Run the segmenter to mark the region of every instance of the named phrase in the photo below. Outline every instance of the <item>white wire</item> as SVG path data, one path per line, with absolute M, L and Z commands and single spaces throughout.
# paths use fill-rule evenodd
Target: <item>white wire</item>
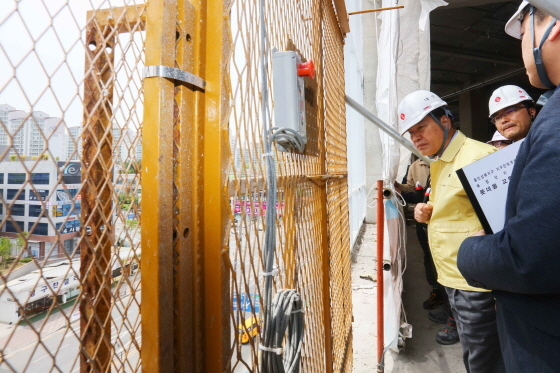
M 376 208 L 377 206 L 377 196 L 371 196 L 371 192 L 375 190 L 376 190 L 376 186 L 374 184 L 369 190 L 366 196 L 366 201 L 368 209 L 369 208 Z M 374 201 L 371 203 L 369 203 L 370 199 Z
M 394 188 L 392 189 L 394 194 L 397 198 L 397 203 L 401 206 L 406 206 L 406 202 L 403 197 L 401 193 L 397 192 L 398 191 Z M 398 203 L 399 198 L 402 202 L 403 203 Z

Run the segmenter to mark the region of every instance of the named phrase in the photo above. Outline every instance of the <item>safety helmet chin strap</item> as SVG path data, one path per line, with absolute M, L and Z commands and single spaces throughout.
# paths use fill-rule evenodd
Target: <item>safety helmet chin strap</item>
M 441 157 L 441 156 L 446 148 L 446 143 L 448 138 L 449 128 L 444 127 L 439 119 L 431 112 L 429 114 L 443 131 L 444 132 L 444 136 L 442 144 L 439 149 L 434 155 L 430 156 L 430 158 Z M 453 116 L 452 115 L 450 111 L 446 109 L 444 109 L 447 117 L 449 118 Z
M 542 59 L 542 47 L 544 43 L 550 34 L 557 20 L 553 18 L 553 20 L 547 29 L 542 38 L 539 46 L 533 49 L 533 53 L 535 61 L 537 71 L 539 78 L 543 85 L 550 89 L 557 88 L 551 81 L 547 73 L 544 65 Z M 535 10 L 534 5 L 530 7 L 531 36 L 533 45 L 536 43 L 535 37 L 534 16 Z

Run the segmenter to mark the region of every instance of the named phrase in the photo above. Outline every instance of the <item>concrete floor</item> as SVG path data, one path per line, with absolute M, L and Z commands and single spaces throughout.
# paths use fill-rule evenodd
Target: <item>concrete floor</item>
M 385 358 L 385 372 L 423 373 L 427 372 L 466 373 L 462 360 L 462 351 L 459 343 L 451 346 L 438 345 L 435 340 L 435 335 L 443 326 L 432 322 L 428 318 L 428 312 L 422 308 L 422 303 L 428 296 L 431 289 L 426 280 L 423 264 L 423 253 L 416 239 L 415 226 L 407 226 L 407 264 L 403 279 L 404 283 L 403 302 L 408 323 L 412 326 L 412 338 L 406 339 L 405 349 L 399 353 L 387 352 Z M 361 244 L 355 248 L 352 267 L 353 301 L 353 314 L 354 318 L 353 329 L 354 341 L 353 346 L 354 350 L 353 373 L 369 373 L 376 372 L 377 359 L 376 350 L 376 283 L 359 277 L 363 274 L 371 273 L 375 274 L 376 232 L 376 225 L 366 224 Z

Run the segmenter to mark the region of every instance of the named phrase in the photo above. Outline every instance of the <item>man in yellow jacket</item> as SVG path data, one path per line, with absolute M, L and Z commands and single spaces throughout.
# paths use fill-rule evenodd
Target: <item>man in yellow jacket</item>
M 430 165 L 431 173 L 431 193 L 429 202 L 417 204 L 415 211 L 415 219 L 419 222 L 428 223 L 428 238 L 438 276 L 438 282 L 444 286 L 449 297 L 450 304 L 456 325 L 451 324 L 435 338 L 451 337 L 455 327 L 463 350 L 463 359 L 468 373 L 499 373 L 505 371 L 497 330 L 494 298 L 491 293 L 468 285 L 457 267 L 457 254 L 462 241 L 482 229 L 481 225 L 471 204 L 456 174 L 456 170 L 496 151 L 494 147 L 468 138 L 459 131 L 454 129 L 451 113 L 444 107 L 446 103 L 434 93 L 422 90 L 411 93 L 403 99 L 398 108 L 400 131 L 403 136 L 407 131 L 416 148 L 424 155 L 431 157 L 435 161 Z

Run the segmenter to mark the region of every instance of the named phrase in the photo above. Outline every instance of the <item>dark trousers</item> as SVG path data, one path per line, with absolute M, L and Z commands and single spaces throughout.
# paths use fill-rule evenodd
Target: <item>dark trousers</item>
M 560 372 L 560 337 L 554 336 L 534 327 L 527 323 L 514 312 L 509 312 L 497 301 L 497 320 L 500 342 L 505 362 L 506 368 L 508 373 L 549 373 Z
M 446 287 L 452 312 L 456 321 L 459 338 L 463 352 L 463 360 L 468 373 L 501 373 L 506 372 L 499 341 L 496 319 L 495 301 L 491 292 L 480 292 L 460 290 Z
M 416 231 L 417 237 L 424 254 L 424 264 L 426 275 L 427 282 L 434 288 L 439 288 L 440 286 L 437 280 L 437 272 L 433 260 L 431 252 L 428 241 L 427 229 L 427 225 L 423 223 L 416 223 Z

